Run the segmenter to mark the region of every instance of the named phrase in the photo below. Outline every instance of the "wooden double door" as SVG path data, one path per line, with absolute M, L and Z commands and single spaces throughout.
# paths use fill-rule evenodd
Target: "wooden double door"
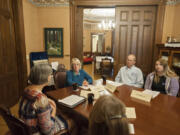
M 135 55 L 137 59 L 136 64 L 137 67 L 141 68 L 141 69 L 145 75 L 152 71 L 153 66 L 153 60 L 155 41 L 155 30 L 156 22 L 157 10 L 157 6 L 117 6 L 116 9 L 115 18 L 116 22 L 114 38 L 113 37 L 114 42 L 113 47 L 114 48 L 113 53 L 115 59 L 114 66 L 114 75 L 116 75 L 119 69 L 126 64 L 126 59 L 127 55 L 131 53 Z M 71 44 L 71 58 L 76 57 L 80 58 L 82 61 L 83 43 L 83 11 L 84 7 L 76 7 L 74 18 L 74 24 L 75 35 L 71 37 L 75 44 Z
M 136 57 L 136 66 L 140 68 L 144 72 L 142 73 L 147 74 L 152 71 L 153 59 L 153 52 L 154 46 L 155 32 L 156 12 L 156 6 L 122 6 L 116 8 L 116 19 L 115 40 L 115 70 L 115 76 L 120 68 L 126 64 L 126 59 L 128 54 L 134 54 Z

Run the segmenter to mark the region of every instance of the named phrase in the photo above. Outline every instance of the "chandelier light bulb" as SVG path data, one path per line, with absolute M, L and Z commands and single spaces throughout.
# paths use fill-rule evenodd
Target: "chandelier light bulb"
M 102 24 L 98 24 L 98 27 L 101 28 L 102 28 Z

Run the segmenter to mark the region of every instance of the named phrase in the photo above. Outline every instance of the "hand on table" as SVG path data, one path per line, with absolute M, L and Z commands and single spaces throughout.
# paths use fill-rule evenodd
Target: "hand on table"
M 89 82 L 88 84 L 88 81 L 84 80 L 82 85 L 84 86 L 88 86 Z

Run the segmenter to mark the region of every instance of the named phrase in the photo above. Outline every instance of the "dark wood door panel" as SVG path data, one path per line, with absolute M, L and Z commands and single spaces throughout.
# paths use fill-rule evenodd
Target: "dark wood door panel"
M 11 78 L 10 80 L 9 80 L 5 82 L 0 84 L 1 86 L 1 94 L 0 103 L 2 103 L 6 105 L 7 106 L 11 106 L 17 103 L 17 102 L 19 98 L 19 91 L 18 86 L 19 88 L 18 81 L 17 79 L 12 80 Z
M 12 0 L 1 0 L 0 3 L 0 48 L 1 46 L 0 53 L 0 83 L 1 93 L 0 104 L 6 104 L 4 105 L 10 106 L 14 105 L 17 101 L 20 95 L 19 94 L 19 80 L 18 71 L 17 56 L 15 40 L 15 33 L 14 24 L 13 13 Z
M 75 31 L 74 30 L 75 35 L 72 36 L 74 36 L 73 41 L 73 43 L 71 43 L 70 53 L 71 57 L 71 59 L 77 57 L 75 58 L 79 58 L 81 62 L 83 59 L 83 9 L 82 7 L 78 7 L 73 10 L 76 14 L 75 13 L 75 18 L 73 18 L 73 19 L 75 23 L 74 27 Z
M 1 47 L 3 51 L 0 53 L 2 53 L 1 55 L 2 57 L 0 58 L 3 63 L 2 62 L 4 69 L 0 70 L 1 75 L 2 74 L 8 72 L 17 72 L 17 63 L 16 50 L 15 45 L 14 32 L 12 26 L 13 25 L 11 20 L 0 19 L 0 20 L 2 24 L 0 24 L 1 30 L 0 29 L 1 33 Z
M 0 3 L 0 9 L 2 9 L 9 10 L 10 8 L 10 0 L 1 0 Z
M 144 73 L 146 74 L 150 72 L 152 63 L 153 51 L 155 32 L 154 32 L 155 27 L 156 13 L 156 7 L 154 6 L 122 6 L 116 8 L 116 28 L 115 32 L 116 36 L 115 45 L 115 57 L 116 69 L 118 69 L 123 65 L 126 63 L 126 59 L 127 55 L 132 53 L 132 54 L 136 55 L 137 58 L 136 65 L 141 68 Z

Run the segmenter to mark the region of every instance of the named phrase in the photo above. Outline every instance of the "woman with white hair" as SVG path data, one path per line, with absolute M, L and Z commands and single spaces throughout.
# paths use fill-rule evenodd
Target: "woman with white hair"
M 81 68 L 81 63 L 79 59 L 77 58 L 73 58 L 72 61 L 71 66 L 71 70 L 67 71 L 67 81 L 68 85 L 72 86 L 73 84 L 77 83 L 78 85 L 79 86 L 83 86 L 81 85 L 87 86 L 88 84 L 92 84 L 92 78 L 82 69 Z

